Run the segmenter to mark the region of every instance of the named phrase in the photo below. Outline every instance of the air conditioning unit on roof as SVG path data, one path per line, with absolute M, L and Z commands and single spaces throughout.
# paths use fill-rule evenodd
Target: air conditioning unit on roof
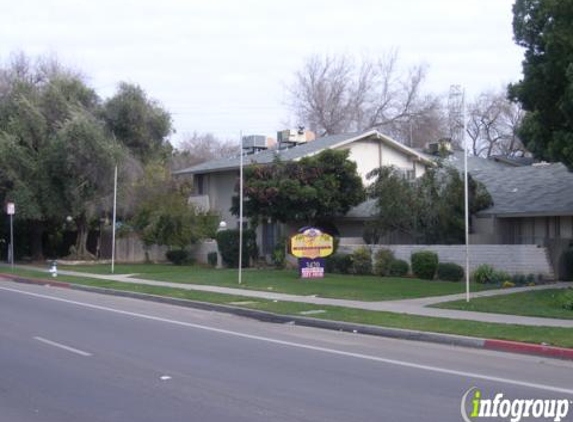
M 307 142 L 306 133 L 302 130 L 287 129 L 277 132 L 277 141 L 280 143 L 290 143 L 295 144 Z
M 266 136 L 258 135 L 251 135 L 242 137 L 242 145 L 243 149 L 254 150 L 260 150 L 268 148 L 267 144 L 267 140 Z

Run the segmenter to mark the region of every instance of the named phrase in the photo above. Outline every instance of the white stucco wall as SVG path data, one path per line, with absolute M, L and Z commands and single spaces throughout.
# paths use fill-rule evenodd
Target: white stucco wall
M 230 210 L 232 203 L 232 198 L 235 194 L 235 186 L 237 181 L 238 173 L 237 171 L 225 171 L 227 172 L 212 173 L 204 176 L 206 179 L 207 194 L 209 195 L 211 210 L 219 213 L 222 220 L 226 222 L 229 228 L 237 228 L 237 217 L 231 214 Z
M 414 170 L 416 178 L 422 176 L 425 172 L 425 165 L 415 161 L 412 157 L 391 147 L 379 139 L 368 139 L 351 143 L 340 148 L 350 150 L 350 154 L 349 158 L 357 163 L 357 169 L 365 184 L 370 183 L 365 176 L 371 171 L 382 166 L 392 166 L 406 170 Z

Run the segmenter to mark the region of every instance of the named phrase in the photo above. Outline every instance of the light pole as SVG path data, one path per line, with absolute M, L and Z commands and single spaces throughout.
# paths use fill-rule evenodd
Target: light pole
M 13 217 L 15 213 L 15 204 L 12 202 L 8 202 L 6 207 L 6 211 L 10 218 L 10 245 L 9 249 L 11 268 L 13 271 L 14 267 L 14 250 L 13 227 Z
M 242 284 L 242 268 L 243 246 L 243 147 L 242 130 L 240 133 L 240 146 L 240 172 L 239 195 L 239 257 L 238 280 L 238 284 Z
M 217 261 L 216 268 L 222 268 L 223 266 L 222 258 L 221 254 L 218 249 L 217 252 Z M 220 221 L 217 231 L 217 233 L 222 231 L 227 230 L 227 223 L 224 221 Z

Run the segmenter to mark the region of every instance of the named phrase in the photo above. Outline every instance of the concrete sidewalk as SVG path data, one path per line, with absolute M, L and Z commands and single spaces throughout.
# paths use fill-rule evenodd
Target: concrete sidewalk
M 205 285 L 177 283 L 137 278 L 136 274 L 106 275 L 63 270 L 57 274 L 108 280 L 136 284 L 140 284 L 233 295 L 251 298 L 291 302 L 306 303 L 316 305 L 335 306 L 376 311 L 383 311 L 415 315 L 494 323 L 573 328 L 573 320 L 521 316 L 431 308 L 427 308 L 428 305 L 464 299 L 465 295 L 461 294 L 413 299 L 371 302 L 352 300 L 293 295 L 268 291 L 261 291 Z M 528 291 L 573 287 L 573 283 L 558 282 L 554 284 L 529 287 L 491 290 L 472 293 L 471 298 L 496 296 Z M 32 269 L 39 271 L 38 267 L 18 266 L 23 269 Z

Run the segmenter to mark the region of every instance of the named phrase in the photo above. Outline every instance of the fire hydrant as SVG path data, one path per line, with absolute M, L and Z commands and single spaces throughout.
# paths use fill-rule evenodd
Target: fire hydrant
M 57 277 L 57 261 L 55 260 L 51 262 L 51 265 L 49 269 L 49 274 L 50 272 L 53 278 Z

